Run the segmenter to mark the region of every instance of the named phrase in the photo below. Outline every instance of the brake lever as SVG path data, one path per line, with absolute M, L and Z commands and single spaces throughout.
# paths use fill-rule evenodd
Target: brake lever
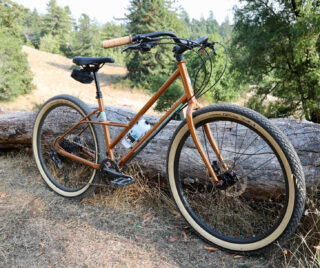
M 147 52 L 151 50 L 156 44 L 157 43 L 151 42 L 146 42 L 141 44 L 140 48 L 142 51 L 143 52 Z
M 208 42 L 204 44 L 203 43 L 203 47 L 200 47 L 198 51 L 202 50 L 203 48 L 210 47 L 208 48 L 212 49 L 213 56 L 214 54 L 215 56 L 218 55 L 216 51 L 215 46 L 216 42 L 212 41 L 214 42 Z
M 128 50 L 133 49 L 139 49 L 139 48 L 141 44 L 139 43 L 137 44 L 135 44 L 127 46 L 121 50 L 121 54 L 122 53 Z
M 122 53 L 128 50 L 133 49 L 131 50 L 135 49 L 140 50 L 143 52 L 147 52 L 151 50 L 156 44 L 157 43 L 151 42 L 142 42 L 144 43 L 139 43 L 131 45 L 128 46 L 121 50 L 121 54 Z

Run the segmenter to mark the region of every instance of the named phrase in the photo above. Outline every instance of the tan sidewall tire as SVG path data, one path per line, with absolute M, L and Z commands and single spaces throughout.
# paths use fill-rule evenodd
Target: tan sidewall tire
M 256 122 L 247 117 L 237 113 L 228 111 L 217 111 L 217 110 L 198 114 L 194 118 L 195 125 L 201 121 L 210 118 L 222 117 L 240 120 L 254 128 L 265 137 L 274 148 L 280 157 L 283 164 L 288 181 L 288 189 L 289 197 L 287 209 L 281 222 L 273 232 L 261 240 L 252 243 L 242 244 L 232 243 L 218 238 L 214 236 L 201 227 L 191 216 L 185 207 L 179 195 L 176 184 L 174 173 L 174 168 L 175 156 L 181 139 L 188 131 L 187 123 L 178 131 L 174 137 L 169 150 L 167 167 L 169 186 L 174 199 L 178 208 L 185 219 L 200 236 L 212 243 L 218 246 L 228 250 L 240 252 L 245 252 L 258 250 L 268 246 L 278 239 L 283 234 L 289 223 L 293 214 L 295 203 L 295 185 L 291 169 L 288 160 L 280 146 L 270 134 Z
M 43 179 L 50 188 L 56 193 L 65 197 L 72 198 L 78 197 L 84 194 L 91 187 L 92 187 L 91 183 L 95 180 L 96 175 L 98 175 L 96 170 L 94 170 L 88 184 L 84 187 L 77 191 L 71 192 L 65 191 L 56 186 L 49 177 L 46 173 L 42 165 L 40 160 L 38 148 L 37 139 L 39 128 L 42 118 L 49 109 L 54 106 L 58 104 L 65 104 L 72 107 L 78 111 L 82 116 L 86 116 L 86 112 L 74 102 L 75 97 L 70 96 L 66 95 L 61 95 L 63 96 L 58 96 L 51 99 L 44 104 L 41 108 L 39 112 L 35 121 L 33 132 L 32 141 L 32 145 L 34 154 L 34 158 L 37 166 Z M 96 164 L 99 160 L 98 153 L 99 155 L 99 147 L 97 141 L 96 132 L 91 124 L 90 128 L 93 134 L 95 147 L 96 147 Z M 81 102 L 81 106 L 86 105 L 77 99 L 76 101 Z

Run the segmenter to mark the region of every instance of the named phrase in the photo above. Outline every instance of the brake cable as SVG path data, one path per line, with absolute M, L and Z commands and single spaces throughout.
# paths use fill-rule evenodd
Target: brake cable
M 158 45 L 177 45 L 185 47 L 190 51 L 196 53 L 202 62 L 194 77 L 193 88 L 194 86 L 194 93 L 191 98 L 195 97 L 199 98 L 205 94 L 213 88 L 220 81 L 226 70 L 228 63 L 228 54 L 227 50 L 225 46 L 219 42 L 215 42 L 200 44 L 194 41 L 189 39 L 179 38 L 179 40 L 187 42 L 178 44 L 175 42 L 160 42 L 163 40 L 172 40 L 172 37 L 159 37 L 153 38 L 149 37 L 145 37 L 137 43 L 132 45 L 128 46 L 121 51 L 124 52 L 130 49 L 134 49 L 141 50 L 144 52 L 148 52 L 154 47 Z M 226 57 L 224 67 L 218 78 L 211 86 L 206 89 L 207 85 L 210 83 L 210 79 L 212 75 L 213 71 L 213 67 L 212 56 L 217 55 L 215 47 L 216 44 L 223 47 Z M 200 74 L 201 70 L 204 70 L 205 74 L 204 78 L 198 90 L 196 84 Z M 185 103 L 178 111 L 178 112 L 184 109 L 189 103 Z M 208 73 L 206 64 L 209 60 L 210 70 Z M 199 51 L 206 53 L 206 57 L 202 57 Z M 207 48 L 212 49 L 211 53 L 208 53 Z M 193 50 L 198 47 L 199 47 L 198 51 Z

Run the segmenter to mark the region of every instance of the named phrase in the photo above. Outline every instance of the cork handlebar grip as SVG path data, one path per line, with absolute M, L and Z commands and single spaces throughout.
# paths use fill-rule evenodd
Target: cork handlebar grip
M 124 37 L 108 40 L 103 41 L 103 48 L 110 48 L 115 47 L 132 43 L 132 37 L 130 36 L 126 36 Z

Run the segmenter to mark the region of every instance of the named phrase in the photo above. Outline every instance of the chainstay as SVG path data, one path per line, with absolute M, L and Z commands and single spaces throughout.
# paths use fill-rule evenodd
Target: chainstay
M 85 146 L 85 145 L 74 141 L 69 138 L 65 137 L 64 139 L 71 143 L 81 147 L 82 148 L 83 148 L 91 153 L 95 155 L 96 153 L 96 151 L 91 149 L 91 148 Z M 109 187 L 112 185 L 110 185 L 106 182 L 102 184 L 103 183 L 88 183 L 82 182 L 84 183 L 79 182 L 80 185 L 87 185 L 89 184 L 93 186 L 104 187 Z M 102 154 L 98 152 L 98 155 L 105 159 L 106 159 L 106 155 Z M 99 170 L 96 171 L 101 173 L 103 173 Z

